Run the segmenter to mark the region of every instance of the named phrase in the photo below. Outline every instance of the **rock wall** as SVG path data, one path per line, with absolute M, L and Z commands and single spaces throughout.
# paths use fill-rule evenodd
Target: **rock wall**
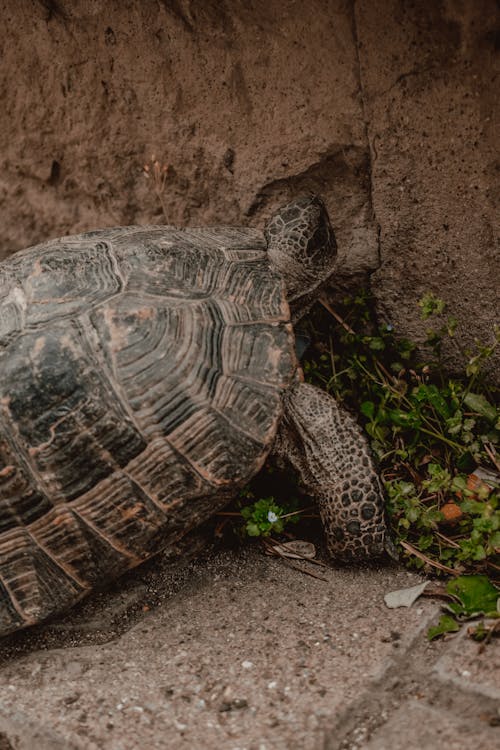
M 343 277 L 370 273 L 381 315 L 407 334 L 422 335 L 416 300 L 429 289 L 445 298 L 459 322 L 459 334 L 468 347 L 476 336 L 487 342 L 499 307 L 499 254 L 494 245 L 495 135 L 498 119 L 496 3 L 492 0 L 356 0 L 252 0 L 2 0 L 0 91 L 3 104 L 0 113 L 0 195 L 2 226 L 0 257 L 47 238 L 101 226 L 136 223 L 207 224 L 225 222 L 260 226 L 278 203 L 306 189 L 320 192 L 326 199 L 337 232 Z M 165 170 L 161 201 L 142 169 L 153 154 Z
M 447 347 L 447 355 L 457 364 L 464 358 L 460 350 L 473 349 L 476 337 L 484 344 L 494 341 L 493 324 L 500 324 L 500 277 L 499 226 L 500 190 L 498 153 L 500 120 L 499 74 L 500 16 L 497 3 L 486 0 L 449 0 L 445 2 L 407 2 L 397 0 L 375 3 L 365 0 L 356 4 L 357 24 L 363 51 L 360 55 L 362 89 L 370 144 L 373 206 L 380 233 L 381 264 L 371 281 L 383 316 L 415 338 L 422 334 L 422 325 L 415 313 L 415 300 L 429 289 L 447 302 L 449 312 L 457 319 L 456 344 Z M 496 378 L 500 361 L 496 357 Z

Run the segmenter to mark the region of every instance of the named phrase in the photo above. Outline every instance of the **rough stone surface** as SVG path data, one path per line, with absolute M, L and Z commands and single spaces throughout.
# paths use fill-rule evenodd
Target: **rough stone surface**
M 452 1 L 407 3 L 396 0 L 380 3 L 363 0 L 356 3 L 363 97 L 370 144 L 374 211 L 380 227 L 381 265 L 374 278 L 373 288 L 385 319 L 407 331 L 413 338 L 424 337 L 430 322 L 422 323 L 415 314 L 415 301 L 429 290 L 444 299 L 458 323 L 455 342 L 445 346 L 451 361 L 460 360 L 459 347 L 474 349 L 474 339 L 478 337 L 485 343 L 493 343 L 493 323 L 499 321 L 500 293 L 498 138 L 500 104 L 495 92 L 500 70 L 498 56 L 499 21 L 497 4 L 488 0 L 460 3 Z
M 303 3 L 259 0 L 249 5 L 235 0 L 198 3 L 148 1 L 69 3 L 63 1 L 56 4 L 9 2 L 2 30 L 3 48 L 1 91 L 5 104 L 0 117 L 3 162 L 1 192 L 7 211 L 0 252 L 4 254 L 47 237 L 108 225 L 167 221 L 180 224 L 261 222 L 283 198 L 309 189 L 321 192 L 334 210 L 334 223 L 344 255 L 355 268 L 374 268 L 377 261 L 377 231 L 371 212 L 368 146 L 362 112 L 352 7 L 339 1 L 328 6 L 320 0 L 312 1 L 305 12 Z M 168 168 L 164 197 L 166 217 L 149 181 L 144 178 L 143 166 L 154 153 Z
M 455 684 L 462 689 L 469 689 L 496 699 L 500 709 L 500 649 L 478 651 L 477 644 L 467 636 L 465 628 L 452 642 L 450 646 L 435 665 L 434 671 L 441 679 Z
M 458 716 L 448 715 L 427 705 L 422 705 L 416 700 L 412 700 L 397 710 L 388 722 L 364 747 L 368 750 L 413 750 L 433 750 L 437 748 L 446 748 L 446 750 L 463 750 L 467 748 L 478 750 L 490 750 L 498 740 L 498 731 L 485 725 L 478 730 L 477 725 Z
M 427 750 L 443 747 L 496 747 L 499 699 L 476 688 L 476 683 L 455 684 L 433 668 L 438 660 L 457 660 L 456 641 L 428 644 L 424 630 L 437 618 L 438 605 L 423 599 L 410 609 L 388 610 L 382 601 L 385 592 L 415 584 L 419 577 L 395 567 L 348 569 L 323 568 L 299 562 L 324 580 L 316 579 L 250 547 L 240 551 L 207 552 L 196 560 L 160 557 L 123 578 L 120 582 L 53 623 L 14 635 L 0 642 L 0 749 L 5 750 L 60 749 L 77 750 L 138 750 L 170 747 L 231 750 L 352 750 L 406 747 Z M 498 645 L 488 646 L 487 659 L 494 659 Z M 498 672 L 487 677 L 500 688 Z M 201 535 L 191 537 L 193 554 Z
M 278 203 L 306 189 L 324 194 L 338 235 L 341 268 L 348 275 L 377 271 L 374 287 L 382 315 L 403 332 L 423 336 L 416 300 L 429 289 L 443 297 L 456 317 L 461 341 L 469 347 L 475 337 L 488 342 L 498 310 L 499 253 L 495 245 L 494 207 L 499 194 L 494 139 L 498 128 L 497 61 L 494 56 L 498 35 L 495 0 L 472 3 L 389 0 L 313 0 L 307 4 L 285 0 L 202 2 L 158 0 L 112 2 L 3 0 L 2 6 L 0 90 L 3 104 L 0 117 L 2 231 L 0 257 L 47 238 L 101 226 L 165 221 L 189 225 L 226 222 L 261 225 Z M 164 211 L 142 169 L 153 152 L 168 167 L 163 197 Z M 461 358 L 451 347 L 450 362 Z

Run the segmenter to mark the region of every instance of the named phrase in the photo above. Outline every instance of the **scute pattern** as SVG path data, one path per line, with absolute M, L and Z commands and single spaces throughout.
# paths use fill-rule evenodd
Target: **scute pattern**
M 53 321 L 60 317 L 66 317 L 78 312 L 84 298 L 89 306 L 116 294 L 122 288 L 122 281 L 108 243 L 101 241 L 82 247 L 77 253 L 68 251 L 71 247 L 70 237 L 65 247 L 65 240 L 48 242 L 37 254 L 23 257 L 14 256 L 9 263 L 11 275 L 18 282 L 11 293 L 12 299 L 17 301 L 17 310 L 24 313 L 23 318 L 25 325 L 29 327 Z M 74 295 L 74 280 L 78 276 L 79 296 Z
M 145 559 L 204 519 L 260 467 L 270 449 L 282 410 L 282 391 L 289 386 L 296 366 L 288 308 L 281 279 L 269 269 L 263 236 L 256 231 L 231 228 L 178 230 L 165 227 L 130 227 L 98 231 L 53 241 L 18 254 L 0 267 L 0 634 L 37 621 L 73 603 L 91 588 Z
M 0 355 L 0 414 L 16 440 L 17 449 L 30 465 L 38 480 L 38 486 L 55 501 L 71 500 L 79 496 L 114 471 L 117 466 L 123 466 L 146 447 L 144 439 L 125 418 L 125 412 L 112 398 L 111 392 L 101 380 L 92 360 L 88 358 L 80 340 L 82 335 L 80 329 L 68 320 L 36 333 L 28 331 L 16 343 Z
M 52 504 L 47 497 L 32 483 L 30 473 L 6 432 L 2 434 L 0 422 L 0 534 L 13 527 L 30 523 L 46 513 L 52 508 Z

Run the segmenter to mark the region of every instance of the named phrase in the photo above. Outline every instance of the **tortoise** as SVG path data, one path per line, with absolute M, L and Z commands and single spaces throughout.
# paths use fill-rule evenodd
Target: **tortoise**
M 178 229 L 166 226 L 130 226 L 98 230 L 46 242 L 15 254 L 0 265 L 0 635 L 40 622 L 70 606 L 92 590 L 162 550 L 225 505 L 262 466 L 269 454 L 297 470 L 306 492 L 317 500 L 330 554 L 342 561 L 380 556 L 389 544 L 381 487 L 366 440 L 353 417 L 323 391 L 305 382 L 296 356 L 293 326 L 309 309 L 335 270 L 336 242 L 325 205 L 318 196 L 303 196 L 284 206 L 269 220 L 264 231 L 232 227 Z

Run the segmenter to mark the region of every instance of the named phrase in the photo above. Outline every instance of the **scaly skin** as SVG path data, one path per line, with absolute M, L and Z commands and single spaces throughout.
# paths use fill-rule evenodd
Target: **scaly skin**
M 306 492 L 317 500 L 326 535 L 329 552 L 336 558 L 348 561 L 376 557 L 387 551 L 394 556 L 394 550 L 385 521 L 382 488 L 373 463 L 366 437 L 351 415 L 339 407 L 332 397 L 311 385 L 297 382 L 284 394 L 284 411 L 273 449 L 275 456 L 289 463 L 298 471 Z M 333 274 L 336 258 L 336 242 L 324 204 L 317 196 L 298 199 L 279 210 L 271 219 L 265 230 L 270 260 L 284 278 L 293 322 L 304 316 L 318 297 L 321 289 Z
M 380 481 L 373 463 L 366 437 L 352 416 L 340 407 L 331 396 L 310 384 L 298 383 L 288 390 L 284 398 L 284 415 L 280 423 L 273 450 L 275 456 L 291 464 L 298 473 L 305 491 L 317 501 L 325 532 L 328 550 L 334 558 L 345 561 L 377 557 L 392 549 L 384 515 L 384 502 Z

